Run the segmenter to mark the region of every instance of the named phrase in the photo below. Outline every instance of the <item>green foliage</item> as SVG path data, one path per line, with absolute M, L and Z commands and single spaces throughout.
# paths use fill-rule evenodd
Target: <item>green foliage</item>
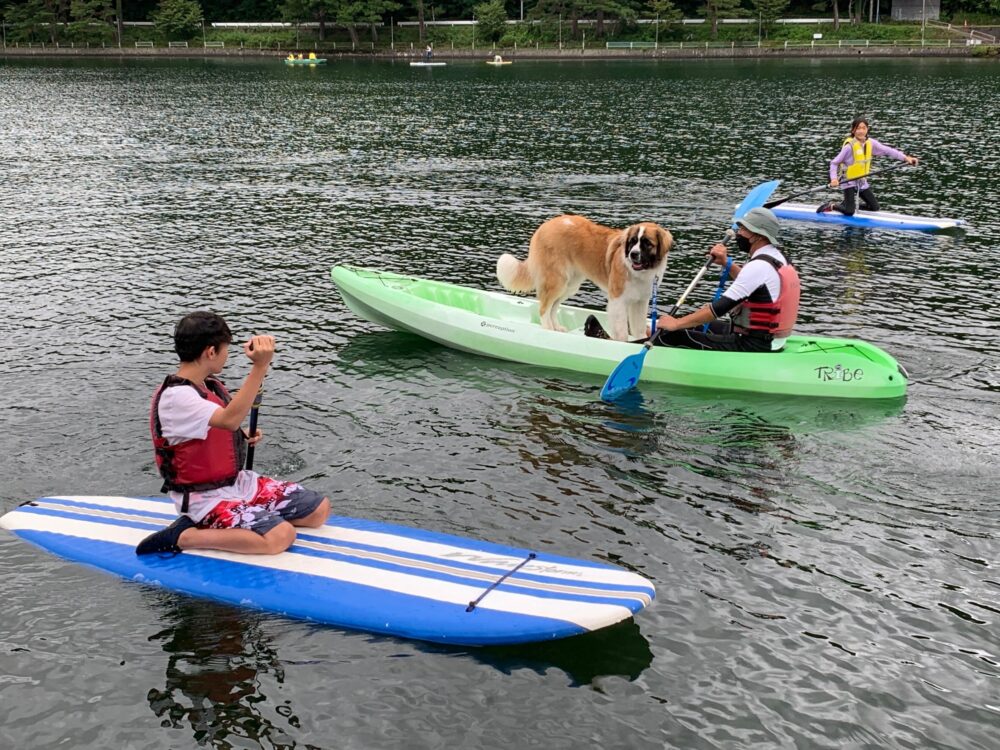
M 116 35 L 116 30 L 114 26 L 115 12 L 113 5 L 113 0 L 73 0 L 70 4 L 70 12 L 73 20 L 67 27 L 71 36 L 75 41 L 100 43 L 113 41 Z
M 759 23 L 765 38 L 769 38 L 775 26 L 775 21 L 783 16 L 789 4 L 789 0 L 753 0 L 753 6 L 757 13 Z
M 699 14 L 705 16 L 710 25 L 710 32 L 712 39 L 718 38 L 718 21 L 722 18 L 731 18 L 741 16 L 745 14 L 740 5 L 740 0 L 705 0 L 704 4 L 698 11 Z
M 200 5 L 194 0 L 162 0 L 153 16 L 153 20 L 157 32 L 166 39 L 175 40 L 188 39 L 200 32 L 204 18 Z
M 475 16 L 478 23 L 477 34 L 483 42 L 495 43 L 503 37 L 506 31 L 508 17 L 502 0 L 490 0 L 490 2 L 483 3 L 475 6 Z
M 683 14 L 672 0 L 651 0 L 647 5 L 654 19 L 658 19 L 661 31 L 665 29 L 670 29 L 674 23 L 678 22 L 683 19 Z
M 21 42 L 30 42 L 57 41 L 59 27 L 57 23 L 58 19 L 55 13 L 44 0 L 29 0 L 25 3 L 7 5 L 5 16 L 6 22 L 10 28 L 8 32 L 12 41 Z

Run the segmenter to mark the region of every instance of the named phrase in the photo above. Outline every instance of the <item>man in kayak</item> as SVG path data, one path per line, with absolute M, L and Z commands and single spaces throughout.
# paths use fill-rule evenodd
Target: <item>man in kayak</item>
M 871 211 L 879 211 L 879 204 L 871 187 L 867 180 L 873 158 L 877 156 L 887 156 L 910 165 L 916 165 L 919 160 L 868 136 L 870 126 L 866 118 L 859 117 L 852 122 L 850 132 L 837 156 L 830 161 L 830 188 L 842 188 L 844 193 L 842 202 L 838 203 L 831 201 L 823 204 L 817 208 L 817 213 L 823 213 L 835 210 L 850 217 L 857 211 L 857 198 L 860 194 L 863 209 Z M 841 183 L 840 179 L 842 172 L 847 181 Z
M 736 242 L 740 250 L 749 253 L 749 261 L 741 266 L 728 258 L 726 246 L 721 243 L 714 245 L 709 251 L 715 263 L 724 267 L 733 282 L 718 299 L 704 305 L 697 311 L 679 318 L 663 315 L 657 321 L 656 345 L 693 349 L 748 352 L 780 351 L 793 328 L 799 308 L 800 284 L 796 269 L 779 249 L 779 223 L 772 211 L 765 208 L 753 208 L 737 221 Z M 730 320 L 721 320 L 728 313 Z M 701 330 L 706 323 L 709 329 Z
M 255 445 L 262 437 L 260 430 L 248 437 L 240 429 L 261 387 L 275 351 L 273 336 L 253 336 L 242 347 L 253 367 L 234 397 L 216 377 L 226 364 L 232 335 L 225 321 L 213 312 L 199 311 L 183 317 L 174 330 L 174 345 L 181 362 L 175 374 L 168 376 L 152 397 L 150 420 L 156 463 L 180 516 L 174 523 L 142 540 L 135 550 L 138 555 L 194 549 L 211 549 L 250 554 L 276 554 L 290 547 L 296 536 L 295 527 L 320 527 L 331 512 L 328 498 L 292 482 L 283 482 L 243 469 L 248 444 Z
M 798 313 L 800 286 L 798 273 L 778 248 L 779 228 L 777 219 L 771 210 L 764 208 L 753 208 L 737 221 L 736 242 L 740 249 L 750 255 L 750 260 L 742 266 L 728 258 L 726 246 L 721 243 L 714 245 L 709 252 L 714 262 L 723 267 L 733 282 L 720 297 L 688 315 L 678 318 L 665 315 L 659 317 L 654 345 L 692 349 L 743 352 L 764 352 L 779 351 L 793 328 Z M 601 338 L 608 338 L 596 317 L 590 315 L 585 324 L 585 335 Z M 729 320 L 721 319 L 728 314 Z

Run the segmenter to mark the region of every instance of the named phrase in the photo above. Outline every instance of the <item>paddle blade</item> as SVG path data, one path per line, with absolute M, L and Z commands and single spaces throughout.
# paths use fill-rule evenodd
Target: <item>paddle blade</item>
M 616 367 L 609 376 L 601 391 L 600 397 L 604 401 L 612 401 L 630 390 L 637 384 L 649 346 L 643 346 L 642 350 L 623 359 Z
M 737 207 L 733 215 L 734 220 L 741 218 L 750 210 L 754 208 L 763 206 L 767 200 L 780 185 L 780 180 L 773 180 L 758 185 L 751 190 L 744 199 Z M 735 223 L 732 229 L 736 229 Z

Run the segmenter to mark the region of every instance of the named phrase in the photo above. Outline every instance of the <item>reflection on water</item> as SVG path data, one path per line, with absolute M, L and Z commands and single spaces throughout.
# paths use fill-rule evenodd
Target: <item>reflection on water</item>
M 544 675 L 552 666 L 568 674 L 573 686 L 595 686 L 604 677 L 615 676 L 635 681 L 650 666 L 653 656 L 649 643 L 642 635 L 638 624 L 631 619 L 599 631 L 563 640 L 512 647 L 490 647 L 471 652 L 477 659 L 509 675 L 518 669 L 530 669 Z
M 164 727 L 189 727 L 197 744 L 226 749 L 247 746 L 247 742 L 273 748 L 293 748 L 297 745 L 268 715 L 281 717 L 289 727 L 298 727 L 299 721 L 289 700 L 263 694 L 261 688 L 263 674 L 269 674 L 279 686 L 284 682 L 284 672 L 277 654 L 260 628 L 260 618 L 250 613 L 210 602 L 179 597 L 162 597 L 167 607 L 162 616 L 169 626 L 149 638 L 161 645 L 168 656 L 164 688 L 150 688 L 147 697 L 149 705 Z

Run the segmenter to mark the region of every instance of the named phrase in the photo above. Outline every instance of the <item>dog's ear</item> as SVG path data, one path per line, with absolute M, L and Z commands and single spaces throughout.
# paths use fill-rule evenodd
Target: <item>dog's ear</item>
M 608 258 L 612 258 L 613 256 L 624 252 L 632 227 L 628 227 L 614 234 L 608 248 Z
M 667 230 L 661 227 L 657 226 L 657 236 L 658 244 L 662 254 L 666 255 L 669 250 L 672 249 L 673 243 L 673 238 L 671 233 Z

